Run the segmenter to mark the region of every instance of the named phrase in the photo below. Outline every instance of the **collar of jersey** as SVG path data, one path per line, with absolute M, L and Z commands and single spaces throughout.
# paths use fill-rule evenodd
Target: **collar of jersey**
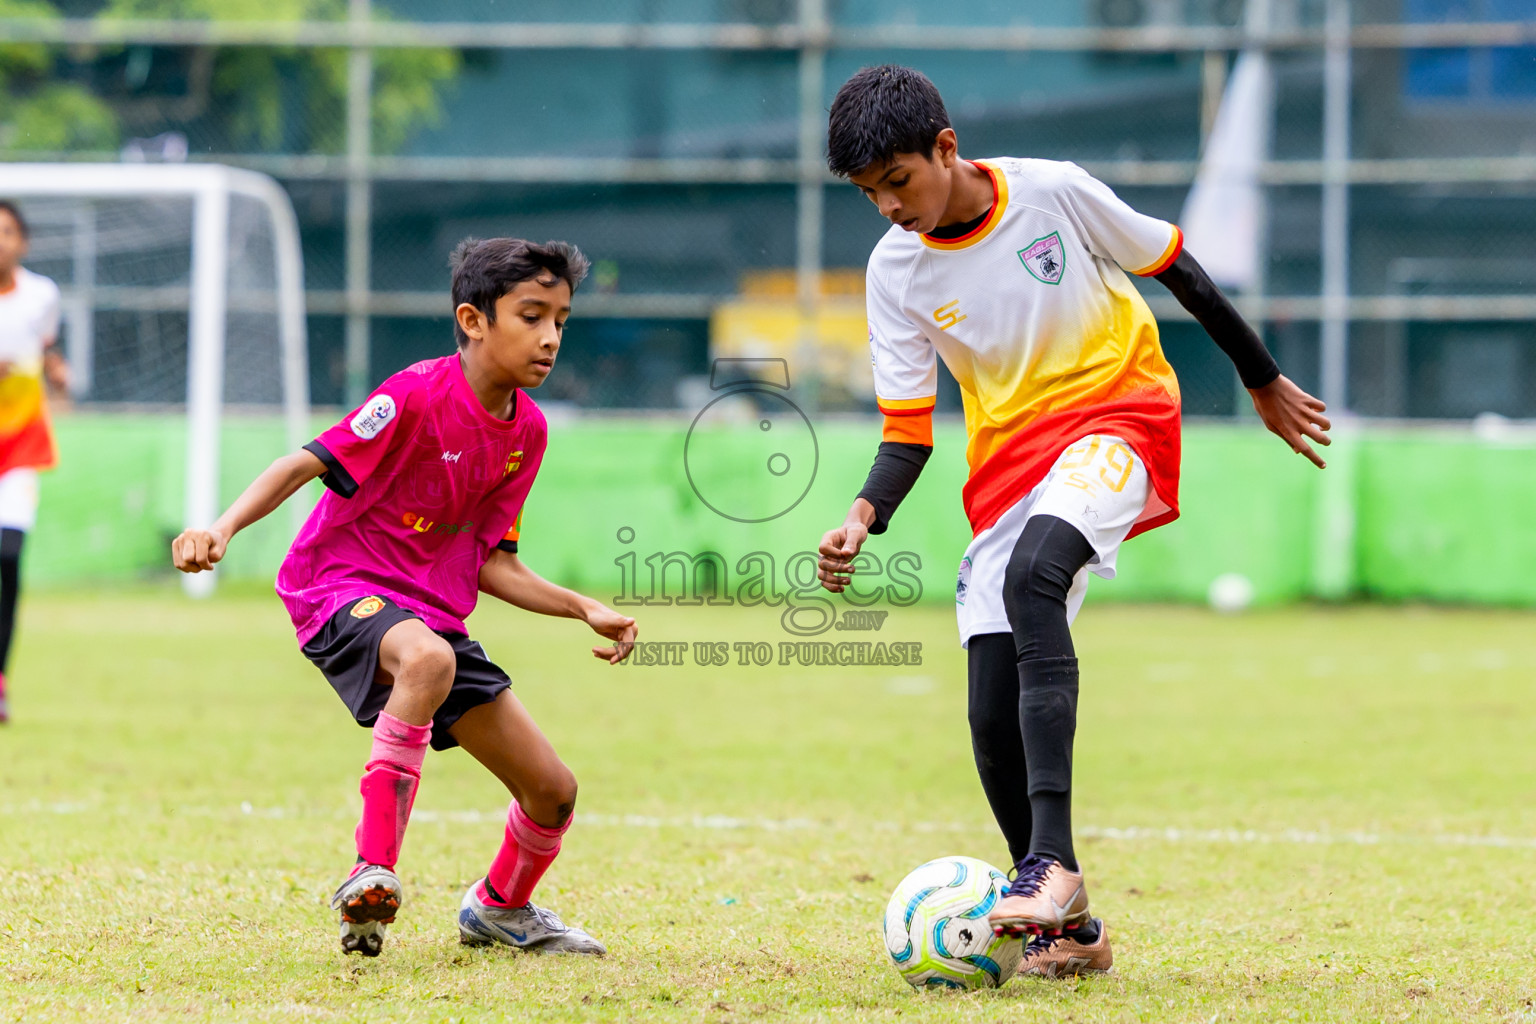
M 528 400 L 519 388 L 514 393 L 514 411 L 511 419 L 505 420 L 496 417 L 486 410 L 478 398 L 464 373 L 461 354 L 456 353 L 450 357 L 453 361 L 452 375 L 454 379 L 453 385 L 472 409 L 482 423 L 499 429 L 508 430 L 519 424 Z
M 929 248 L 941 250 L 957 250 L 966 248 L 980 242 L 992 232 L 1001 220 L 1008 202 L 1008 191 L 1006 177 L 1000 170 L 983 161 L 970 161 L 985 172 L 991 181 L 994 193 L 994 200 L 988 216 L 976 229 L 956 239 L 938 239 L 925 234 L 921 235 L 922 243 Z
M 28 273 L 25 268 L 18 265 L 13 271 L 11 287 L 0 291 L 0 298 L 8 298 L 16 294 L 20 291 L 24 274 Z

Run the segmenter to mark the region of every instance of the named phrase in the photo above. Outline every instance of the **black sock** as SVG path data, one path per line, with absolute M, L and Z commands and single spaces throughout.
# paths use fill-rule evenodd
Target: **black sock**
M 1004 604 L 1015 642 L 1019 685 L 1018 717 L 1028 771 L 1027 790 L 1031 806 L 1032 830 L 1029 852 L 1061 861 L 1070 870 L 1078 870 L 1071 838 L 1071 785 L 1078 691 L 1078 669 L 1067 617 L 1067 597 L 1077 572 L 1094 556 L 1093 548 L 1076 526 L 1054 516 L 1035 516 L 1027 522 L 1011 554 L 1004 576 Z
M 968 644 L 968 713 L 975 763 L 985 794 L 1009 848 L 1011 865 L 1023 859 L 1029 851 L 1032 832 L 1032 801 L 1027 791 L 1025 751 L 1019 723 L 1019 681 L 1014 637 L 1008 633 L 991 633 L 972 636 Z
M 0 532 L 0 673 L 5 672 L 14 631 L 14 626 L 19 593 L 19 569 L 21 552 L 25 535 L 24 531 L 4 527 Z
M 1064 929 L 1073 939 L 1085 945 L 1091 945 L 1099 939 L 1099 925 L 1095 920 L 1090 919 L 1085 923 Z
M 1079 871 L 1072 842 L 1071 829 L 1071 792 L 1044 791 L 1031 794 L 1030 801 L 1034 824 L 1030 853 L 1060 861 L 1068 870 Z
M 1071 831 L 1071 793 L 1072 759 L 1078 689 L 1078 675 L 1076 658 L 1052 658 L 1022 662 L 1017 666 L 1021 683 L 1020 715 L 1026 755 L 1029 761 L 1028 794 L 1034 821 L 1029 853 L 1057 859 L 1069 870 L 1078 871 Z

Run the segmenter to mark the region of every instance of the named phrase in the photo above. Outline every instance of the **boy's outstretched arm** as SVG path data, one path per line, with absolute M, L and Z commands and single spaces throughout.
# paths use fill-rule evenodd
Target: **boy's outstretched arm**
M 886 440 L 881 443 L 865 484 L 850 509 L 843 525 L 826 533 L 819 546 L 818 577 L 825 589 L 837 593 L 846 589 L 854 572 L 853 561 L 868 536 L 885 532 L 894 513 L 916 482 L 932 451 L 932 444 Z M 925 421 L 924 437 L 931 442 L 931 419 Z
M 545 580 L 521 562 L 517 554 L 494 548 L 479 574 L 479 587 L 481 591 L 517 607 L 540 614 L 581 619 L 601 635 L 616 642 L 612 647 L 593 647 L 593 655 L 616 665 L 629 655 L 639 632 L 634 619 L 616 612 L 594 599 Z
M 189 528 L 176 537 L 171 544 L 173 563 L 178 570 L 190 573 L 210 570 L 224 556 L 229 540 L 240 530 L 271 513 L 305 484 L 323 474 L 327 469 L 320 459 L 306 449 L 277 459 L 263 471 L 213 524 L 205 529 Z
M 1296 453 L 1305 455 L 1321 469 L 1327 465 L 1308 443 L 1308 439 L 1325 446 L 1331 443 L 1326 433 L 1332 426 L 1324 414 L 1326 406 L 1282 375 L 1277 364 L 1256 332 L 1248 325 L 1187 249 L 1164 271 L 1154 276 L 1165 285 L 1234 363 L 1260 417 L 1268 429 L 1287 442 Z

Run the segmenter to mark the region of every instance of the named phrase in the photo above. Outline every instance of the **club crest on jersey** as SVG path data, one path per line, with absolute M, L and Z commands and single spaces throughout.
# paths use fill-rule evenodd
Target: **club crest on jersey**
M 381 597 L 371 596 L 358 601 L 351 609 L 349 614 L 356 619 L 364 619 L 370 617 L 384 608 L 385 604 Z
M 504 476 L 509 475 L 520 468 L 522 458 L 524 453 L 523 450 L 516 450 L 508 456 L 504 472 Z
M 394 401 L 389 395 L 379 394 L 372 399 L 350 420 L 350 428 L 355 435 L 365 440 L 374 438 L 396 414 L 396 406 Z
M 1018 251 L 1018 255 L 1028 272 L 1040 282 L 1052 285 L 1058 285 L 1064 276 L 1065 264 L 1065 251 L 1059 233 L 1054 233 L 1036 240 L 1028 247 Z

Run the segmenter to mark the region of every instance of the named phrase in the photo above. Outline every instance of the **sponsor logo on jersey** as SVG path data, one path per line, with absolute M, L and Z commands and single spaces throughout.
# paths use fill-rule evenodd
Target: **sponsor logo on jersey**
M 425 516 L 411 512 L 407 512 L 402 515 L 402 524 L 417 533 L 445 535 L 471 532 L 474 525 L 472 521 L 467 521 L 463 523 L 440 523 L 432 520 Z
M 1065 264 L 1065 250 L 1059 233 L 1054 233 L 1036 240 L 1028 247 L 1018 251 L 1019 258 L 1030 274 L 1042 283 L 1058 285 L 1064 276 Z
M 385 607 L 385 603 L 382 598 L 375 596 L 370 596 L 359 601 L 353 605 L 350 611 L 351 617 L 358 619 L 365 619 L 372 616 Z
M 456 452 L 452 452 L 444 450 L 441 457 L 443 462 L 450 462 L 457 463 L 462 455 L 462 451 Z
M 935 321 L 941 329 L 948 330 L 969 317 L 959 311 L 959 299 L 948 302 L 933 311 Z
M 372 399 L 350 420 L 350 428 L 355 435 L 365 440 L 369 440 L 376 436 L 396 414 L 396 404 L 390 396 L 381 393 Z

